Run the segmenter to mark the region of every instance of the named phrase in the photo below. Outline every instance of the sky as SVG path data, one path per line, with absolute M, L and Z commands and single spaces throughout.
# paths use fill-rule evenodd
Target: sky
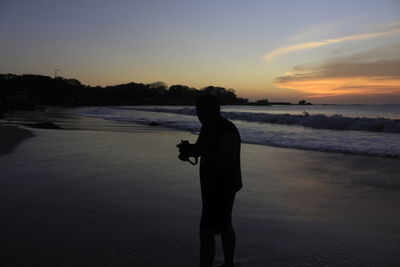
M 262 99 L 296 102 L 302 99 L 315 103 L 360 103 L 371 104 L 400 103 L 400 0 L 337 0 L 333 1 L 313 0 L 218 0 L 179 0 L 94 1 L 88 0 L 74 1 L 40 0 L 30 1 L 0 0 L 0 73 L 24 74 L 28 73 L 54 76 L 55 69 L 59 69 L 58 75 L 68 78 L 75 78 L 86 84 L 101 86 L 132 82 L 150 83 L 162 80 L 169 85 L 182 84 L 197 88 L 211 85 L 234 89 L 237 95 L 251 100 Z

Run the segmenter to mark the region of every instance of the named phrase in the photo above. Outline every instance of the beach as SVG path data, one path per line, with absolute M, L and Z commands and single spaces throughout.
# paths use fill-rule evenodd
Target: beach
M 0 151 L 0 156 L 8 153 L 12 152 L 15 147 L 25 139 L 31 137 L 33 137 L 32 133 L 28 130 L 19 128 L 15 126 L 4 126 L 0 125 L 0 138 L 1 142 Z
M 2 215 L 0 223 L 0 266 L 198 266 L 198 230 L 201 208 L 198 168 L 178 160 L 176 144 L 185 139 L 194 142 L 197 136 L 188 132 L 156 126 L 72 116 L 66 111 L 50 116 L 64 130 L 33 129 L 1 126 L 1 132 L 8 131 L 1 141 L 4 153 L 0 154 L 0 199 Z M 238 193 L 234 209 L 233 220 L 237 236 L 237 266 L 399 266 L 400 230 L 400 168 L 399 159 L 322 152 L 248 144 L 242 144 L 242 167 L 244 188 Z M 221 247 L 217 248 L 217 264 L 222 262 Z M 14 133 L 22 131 L 24 136 L 13 142 Z

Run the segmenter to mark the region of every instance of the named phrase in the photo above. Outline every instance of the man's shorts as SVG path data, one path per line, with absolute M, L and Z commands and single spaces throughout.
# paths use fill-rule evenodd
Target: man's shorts
M 235 193 L 214 193 L 202 192 L 202 214 L 200 224 L 200 231 L 203 233 L 220 234 L 229 230 L 232 228 L 232 210 L 235 197 Z

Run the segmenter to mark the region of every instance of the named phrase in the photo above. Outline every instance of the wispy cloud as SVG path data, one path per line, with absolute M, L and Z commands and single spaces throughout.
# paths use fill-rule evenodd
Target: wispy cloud
M 315 48 L 325 46 L 336 43 L 340 43 L 349 41 L 366 39 L 386 36 L 400 33 L 400 27 L 399 29 L 400 22 L 395 22 L 393 23 L 387 24 L 384 26 L 391 26 L 391 27 L 395 26 L 397 28 L 389 30 L 370 33 L 353 35 L 332 39 L 326 39 L 318 41 L 312 41 L 300 43 L 292 45 L 284 46 L 276 49 L 268 53 L 263 56 L 265 60 L 270 61 L 275 58 L 281 55 L 295 51 L 312 49 Z

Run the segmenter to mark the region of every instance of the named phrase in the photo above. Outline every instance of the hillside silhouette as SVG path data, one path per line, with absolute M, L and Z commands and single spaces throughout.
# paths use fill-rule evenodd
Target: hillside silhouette
M 76 79 L 68 79 L 61 77 L 57 77 L 53 78 L 48 76 L 28 74 L 21 75 L 9 74 L 0 74 L 0 106 L 1 110 L 5 110 L 15 108 L 29 108 L 36 105 L 90 106 L 93 105 L 193 105 L 198 96 L 205 93 L 214 95 L 221 104 L 245 104 L 249 101 L 244 98 L 237 97 L 234 90 L 221 87 L 209 86 L 199 89 L 182 85 L 175 85 L 169 86 L 163 82 L 158 82 L 147 84 L 130 82 L 125 84 L 119 84 L 106 87 L 85 85 Z

